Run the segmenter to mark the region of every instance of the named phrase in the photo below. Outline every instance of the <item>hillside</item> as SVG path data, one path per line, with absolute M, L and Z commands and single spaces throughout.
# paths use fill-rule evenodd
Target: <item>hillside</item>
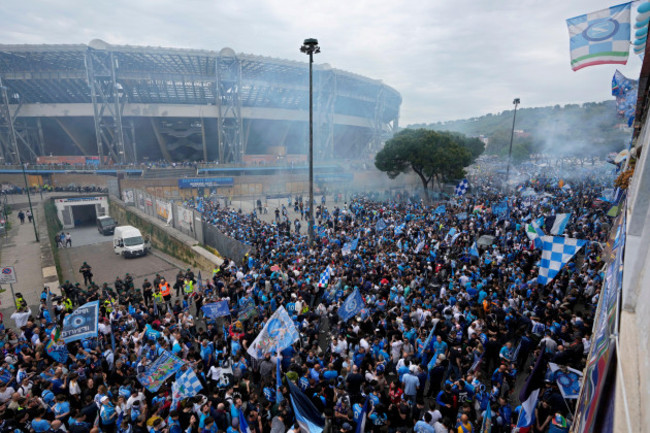
M 547 153 L 555 155 L 580 155 L 591 154 L 604 155 L 610 152 L 618 152 L 628 144 L 632 130 L 624 127 L 622 119 L 617 116 L 615 100 L 608 101 L 585 103 L 581 105 L 575 104 L 518 109 L 515 128 L 517 132 L 513 148 L 513 155 L 520 159 L 531 153 Z M 513 117 L 513 110 L 468 119 L 434 123 L 409 125 L 408 128 L 420 128 L 460 132 L 470 136 L 485 136 L 488 140 L 487 153 L 498 154 L 506 154 L 509 143 Z

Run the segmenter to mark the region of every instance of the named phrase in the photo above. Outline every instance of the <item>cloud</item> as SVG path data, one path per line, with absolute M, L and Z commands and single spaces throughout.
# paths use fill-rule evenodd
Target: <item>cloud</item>
M 305 37 L 317 37 L 323 52 L 316 57 L 316 62 L 381 80 L 399 91 L 403 98 L 400 124 L 456 119 L 510 109 L 513 97 L 520 97 L 524 106 L 550 105 L 610 99 L 610 84 L 615 66 L 600 66 L 573 73 L 569 66 L 567 18 L 610 6 L 612 2 L 601 0 L 549 0 L 544 2 L 529 0 L 470 0 L 442 1 L 334 0 L 318 3 L 290 0 L 99 0 L 91 2 L 84 0 L 4 0 L 0 24 L 0 44 L 86 43 L 96 38 L 115 44 L 163 46 L 218 50 L 226 46 L 240 52 L 304 61 L 306 57 L 297 50 Z M 638 76 L 640 62 L 635 55 L 620 71 L 633 78 Z

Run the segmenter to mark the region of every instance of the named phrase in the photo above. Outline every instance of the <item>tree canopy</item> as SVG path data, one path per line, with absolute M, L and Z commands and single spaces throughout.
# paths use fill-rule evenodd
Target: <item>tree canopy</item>
M 432 180 L 444 182 L 464 177 L 464 168 L 471 164 L 483 151 L 483 143 L 475 138 L 470 138 L 458 133 L 444 132 L 422 129 L 405 129 L 396 134 L 393 138 L 387 141 L 383 149 L 377 153 L 375 160 L 375 166 L 381 171 L 385 172 L 392 179 L 411 170 L 418 175 L 426 192 Z

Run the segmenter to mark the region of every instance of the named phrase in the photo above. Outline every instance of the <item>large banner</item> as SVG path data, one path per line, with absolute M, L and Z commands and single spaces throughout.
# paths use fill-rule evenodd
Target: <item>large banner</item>
M 169 225 L 172 221 L 172 203 L 162 200 L 156 199 L 156 214 L 158 218 L 164 221 Z
M 79 307 L 70 314 L 64 318 L 63 325 L 60 337 L 67 343 L 88 338 L 97 337 L 98 329 L 99 301 L 94 301 L 85 304 Z
M 279 350 L 283 350 L 292 344 L 299 338 L 299 334 L 292 320 L 282 305 L 269 319 L 262 330 L 258 335 L 251 345 L 248 350 L 249 355 L 260 360 L 266 353 L 274 353 Z
M 219 317 L 226 316 L 230 315 L 230 311 L 229 306 L 227 300 L 223 300 L 213 303 L 209 303 L 202 306 L 202 310 L 205 316 L 211 319 L 215 319 Z
M 134 191 L 132 190 L 123 190 L 122 193 L 122 199 L 126 205 L 131 205 L 135 204 Z
M 140 383 L 151 392 L 156 392 L 168 378 L 176 373 L 184 364 L 182 360 L 167 351 L 163 351 L 163 353 L 151 364 L 147 367 L 143 373 L 138 374 L 137 378 Z
M 181 206 L 177 206 L 177 211 L 178 218 L 179 228 L 187 232 L 194 233 L 193 224 L 193 210 L 185 208 Z
M 145 199 L 144 194 L 142 191 L 136 190 L 136 205 L 140 210 L 144 211 L 145 209 Z

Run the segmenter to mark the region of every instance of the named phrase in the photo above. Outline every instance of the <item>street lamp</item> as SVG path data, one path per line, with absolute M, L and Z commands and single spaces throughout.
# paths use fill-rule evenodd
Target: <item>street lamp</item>
M 515 105 L 514 111 L 512 128 L 509 148 L 508 161 L 506 176 L 506 191 L 508 188 L 509 174 L 510 172 L 511 158 L 513 142 L 515 126 L 517 108 L 520 103 L 520 99 L 516 97 L 513 101 L 514 107 Z
M 313 59 L 313 54 L 320 53 L 320 48 L 318 45 L 318 40 L 314 38 L 309 38 L 304 40 L 303 44 L 300 48 L 300 51 L 309 55 L 309 211 L 308 234 L 309 244 L 313 246 L 314 240 L 314 202 L 313 179 L 313 75 L 312 71 Z

